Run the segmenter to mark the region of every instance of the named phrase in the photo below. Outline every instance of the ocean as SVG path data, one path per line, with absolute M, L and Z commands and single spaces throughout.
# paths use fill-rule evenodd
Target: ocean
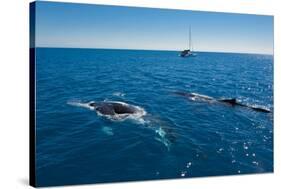
M 273 56 L 252 54 L 196 52 L 196 57 L 181 58 L 176 51 L 121 50 L 99 49 L 50 48 L 36 48 L 36 182 L 38 186 L 46 186 L 131 181 L 228 175 L 262 173 L 273 172 Z M 104 115 L 87 105 L 92 101 L 123 103 L 141 109 L 141 114 L 116 119 Z M 218 100 L 236 98 L 237 102 L 246 106 L 232 105 Z M 258 111 L 250 107 L 258 107 L 270 110 L 269 113 Z

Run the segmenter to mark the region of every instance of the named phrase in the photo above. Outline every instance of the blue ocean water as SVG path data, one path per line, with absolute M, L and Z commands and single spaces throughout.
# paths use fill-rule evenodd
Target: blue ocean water
M 174 95 L 176 91 L 197 93 L 215 98 L 236 98 L 242 103 L 251 106 L 259 106 L 273 110 L 273 57 L 268 55 L 198 52 L 196 57 L 184 58 L 178 57 L 178 52 L 168 51 L 122 50 L 45 48 L 44 48 L 36 48 L 36 181 L 39 186 L 79 184 L 158 179 L 179 178 L 273 172 L 273 113 L 258 112 L 246 107 L 225 105 L 221 103 L 213 103 L 189 99 L 182 96 Z M 94 110 L 72 105 L 76 103 L 85 103 L 91 101 L 114 101 L 123 102 L 143 109 L 147 115 L 133 119 L 113 120 L 98 114 Z

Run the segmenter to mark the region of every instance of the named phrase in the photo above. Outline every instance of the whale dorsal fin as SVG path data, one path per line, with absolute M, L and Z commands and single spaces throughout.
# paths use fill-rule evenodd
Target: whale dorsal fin
M 236 105 L 237 103 L 237 102 L 236 98 L 233 98 L 229 99 L 223 99 L 219 100 L 219 101 L 227 103 L 232 105 Z

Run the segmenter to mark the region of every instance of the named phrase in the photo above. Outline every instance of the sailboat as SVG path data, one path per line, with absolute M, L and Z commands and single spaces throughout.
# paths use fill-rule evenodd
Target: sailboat
M 189 37 L 188 46 L 189 48 L 184 50 L 180 52 L 179 56 L 182 57 L 193 57 L 197 55 L 193 53 L 191 38 L 191 27 L 189 27 Z

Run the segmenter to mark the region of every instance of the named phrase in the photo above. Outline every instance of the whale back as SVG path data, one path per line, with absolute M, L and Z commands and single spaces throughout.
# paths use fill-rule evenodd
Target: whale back
M 104 115 L 114 115 L 115 113 L 113 106 L 110 104 L 102 103 L 100 104 L 95 106 L 97 112 L 98 112 Z
M 116 103 L 112 103 L 113 108 L 115 113 L 118 114 L 131 114 L 135 113 L 135 109 L 132 107 L 122 104 Z
M 218 101 L 226 103 L 233 105 L 236 105 L 237 104 L 237 100 L 234 98 L 230 98 L 232 99 L 222 99 Z
M 107 115 L 124 114 L 132 114 L 136 112 L 136 110 L 135 108 L 125 104 L 112 102 L 93 102 L 89 104 L 90 106 L 95 108 L 96 111 L 102 114 Z

